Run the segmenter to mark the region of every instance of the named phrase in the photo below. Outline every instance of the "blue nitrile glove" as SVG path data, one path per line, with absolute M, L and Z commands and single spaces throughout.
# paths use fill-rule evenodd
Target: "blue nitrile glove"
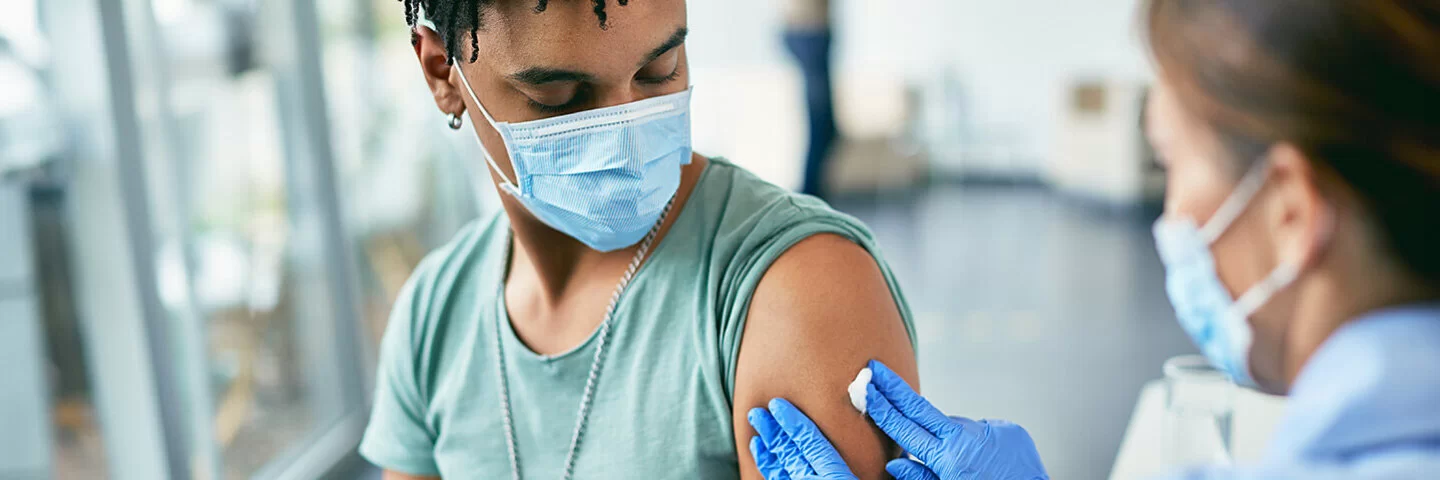
M 759 469 L 767 480 L 858 480 L 839 454 L 817 426 L 797 408 L 784 399 L 775 399 L 770 402 L 770 410 L 758 408 L 749 411 L 748 420 L 760 435 L 751 440 L 750 449 Z
M 907 459 L 894 460 L 887 464 L 887 471 L 899 480 L 944 479 L 1049 480 L 1032 439 L 1022 427 L 1005 421 L 978 421 L 957 417 L 948 417 L 912 389 L 902 378 L 880 362 L 872 360 L 869 365 L 873 375 L 867 390 L 867 413 L 878 426 L 919 462 Z

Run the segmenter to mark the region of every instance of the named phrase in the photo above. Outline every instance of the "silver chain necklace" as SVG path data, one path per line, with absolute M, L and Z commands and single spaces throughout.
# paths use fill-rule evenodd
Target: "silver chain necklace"
M 594 389 L 603 364 L 603 355 L 611 329 L 612 319 L 621 297 L 646 257 L 668 216 L 675 200 L 673 196 L 663 210 L 660 218 L 642 241 L 636 254 L 618 284 L 611 297 L 598 334 L 596 350 L 579 406 L 578 416 L 565 462 L 562 480 L 570 480 L 573 476 L 576 458 L 593 399 Z M 516 441 L 501 339 L 502 335 L 501 324 L 505 319 L 497 315 L 494 350 L 496 357 L 500 398 L 504 414 L 503 423 L 513 480 L 521 480 Z

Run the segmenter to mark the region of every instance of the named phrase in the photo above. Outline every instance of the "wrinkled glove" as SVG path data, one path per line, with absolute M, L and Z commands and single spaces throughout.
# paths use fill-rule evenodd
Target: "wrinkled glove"
M 1024 480 L 1049 480 L 1028 432 L 1017 425 L 1002 421 L 980 421 L 946 416 L 907 385 L 903 379 L 881 363 L 872 361 L 869 366 L 873 372 L 871 383 L 866 386 L 867 412 L 880 428 L 917 460 L 897 459 L 887 463 L 887 471 L 898 480 L 952 480 L 967 479 Z M 747 418 L 761 436 L 752 439 L 750 448 L 760 470 L 767 480 L 856 480 L 855 476 L 819 428 L 797 408 L 782 398 L 770 402 L 770 409 L 753 409 Z
M 750 448 L 759 469 L 767 480 L 858 480 L 838 452 L 814 423 L 796 407 L 783 399 L 773 399 L 769 410 L 757 408 L 748 413 L 748 420 L 760 435 L 751 439 Z
M 873 421 L 913 457 L 919 460 L 903 459 L 894 460 L 887 464 L 887 471 L 898 480 L 952 480 L 967 479 L 1020 480 L 1049 480 L 1032 439 L 1022 427 L 1005 421 L 973 420 L 957 417 L 948 417 L 912 389 L 902 378 L 880 362 L 871 360 L 869 366 L 873 374 L 866 394 L 867 412 Z

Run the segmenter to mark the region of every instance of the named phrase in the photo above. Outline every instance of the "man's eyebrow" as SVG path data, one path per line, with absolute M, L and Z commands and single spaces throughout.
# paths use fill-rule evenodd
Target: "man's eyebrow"
M 676 30 L 668 40 L 648 54 L 644 60 L 639 63 L 638 67 L 642 68 L 668 52 L 685 43 L 688 33 L 688 28 L 682 26 Z
M 594 76 L 585 72 L 570 70 L 541 67 L 533 67 L 506 76 L 514 82 L 532 85 L 542 85 L 560 82 L 590 82 L 594 80 Z M 650 52 L 643 61 L 639 63 L 639 68 L 646 65 L 684 43 L 688 34 L 688 29 L 680 26 L 667 41 Z
M 533 67 L 507 76 L 510 80 L 521 83 L 533 85 L 541 85 L 559 82 L 588 82 L 594 79 L 593 75 L 578 71 L 538 67 Z

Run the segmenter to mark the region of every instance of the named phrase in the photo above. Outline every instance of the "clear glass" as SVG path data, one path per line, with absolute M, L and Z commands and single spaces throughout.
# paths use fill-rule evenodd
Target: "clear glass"
M 50 378 L 54 450 L 54 473 L 57 478 L 106 478 L 108 474 L 105 449 L 95 403 L 95 392 L 90 381 L 91 375 L 78 313 L 75 308 L 64 214 L 64 195 L 62 190 L 41 189 L 32 195 L 31 210 L 37 282 L 39 287 L 40 307 L 39 311 L 43 326 Z
M 472 183 L 477 174 L 488 174 L 468 124 L 460 131 L 451 131 L 421 78 L 402 7 L 394 0 L 317 0 L 329 116 L 347 230 L 356 251 L 355 270 L 362 298 L 362 329 L 375 347 L 384 331 L 395 296 L 426 253 L 448 241 L 457 231 L 487 207 Z
M 1166 406 L 1163 424 L 1163 460 L 1168 467 L 1181 467 L 1203 465 L 1225 465 L 1231 463 L 1231 438 L 1235 391 L 1236 387 L 1224 373 L 1214 368 L 1205 357 L 1197 355 L 1173 357 L 1165 363 Z
M 147 185 L 156 235 L 157 272 L 161 297 L 169 313 L 176 368 L 188 402 L 186 411 L 198 478 L 250 478 L 292 450 L 304 448 L 312 437 L 336 422 L 346 411 L 333 327 L 335 309 L 316 209 L 294 162 L 306 161 L 305 149 L 287 132 L 301 122 L 292 118 L 303 106 L 282 103 L 282 82 L 299 74 L 270 65 L 263 44 L 288 38 L 270 18 L 287 13 L 288 3 L 204 0 L 134 0 L 146 3 L 154 20 L 135 43 L 154 57 L 135 62 L 146 87 L 160 99 L 146 115 Z
M 0 187 L 24 191 L 20 195 L 4 199 L 0 202 L 28 197 L 20 214 L 28 217 L 15 219 L 29 224 L 21 241 L 31 245 L 33 259 L 22 259 L 31 262 L 36 300 L 34 310 L 42 332 L 43 358 L 34 359 L 43 367 L 48 388 L 40 394 L 48 394 L 50 435 L 42 440 L 52 441 L 50 472 L 56 478 L 106 478 L 109 474 L 101 427 L 95 407 L 95 396 L 79 316 L 75 308 L 71 274 L 71 254 L 68 249 L 65 210 L 65 191 L 49 181 L 22 181 Z M 0 5 L 0 59 L 10 62 L 0 68 L 17 68 L 22 63 L 28 68 L 45 63 L 47 47 L 39 25 L 39 3 L 33 0 L 13 0 Z M 29 84 L 5 85 L 7 91 L 28 91 Z M 15 142 L 22 139 L 0 139 L 0 147 L 7 141 Z M 0 321 L 18 321 L 10 318 L 0 315 Z M 18 441 L 35 442 L 35 438 L 22 438 Z M 12 299 L 6 295 L 0 295 L 0 301 Z M 1 250 L 0 255 L 13 254 Z M 0 205 L 6 209 L 15 205 Z
M 24 57 L 43 42 L 38 20 L 38 2 L 33 0 L 12 0 L 0 5 L 0 36 L 9 44 L 5 48 L 16 51 L 20 56 Z

